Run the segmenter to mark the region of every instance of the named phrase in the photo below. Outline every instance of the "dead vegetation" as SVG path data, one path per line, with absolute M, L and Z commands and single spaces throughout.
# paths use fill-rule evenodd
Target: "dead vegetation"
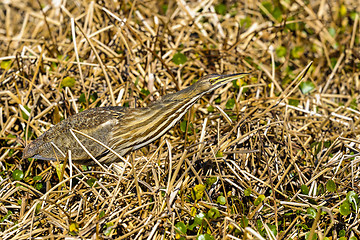
M 0 99 L 0 235 L 1 239 L 56 238 L 180 239 L 304 239 L 314 234 L 320 239 L 355 238 L 359 235 L 359 121 L 360 64 L 359 5 L 356 0 L 336 1 L 227 1 L 223 2 L 203 1 L 106 1 L 15 1 L 0 2 Z M 150 145 L 126 157 L 132 166 L 120 162 L 104 168 L 21 159 L 23 144 L 37 137 L 52 125 L 73 114 L 92 107 L 116 105 L 130 107 L 141 107 L 168 93 L 183 89 L 204 74 L 251 72 L 251 77 L 228 85 L 202 98 L 168 134 Z M 304 78 L 302 72 L 313 61 Z

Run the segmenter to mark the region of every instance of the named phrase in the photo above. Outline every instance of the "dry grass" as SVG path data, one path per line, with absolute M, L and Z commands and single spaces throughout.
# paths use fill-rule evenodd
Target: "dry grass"
M 0 239 L 51 238 L 74 238 L 165 239 L 185 237 L 189 240 L 207 232 L 217 239 L 304 239 L 306 234 L 317 233 L 320 239 L 359 236 L 359 204 L 352 204 L 347 195 L 359 191 L 360 113 L 359 109 L 360 69 L 359 3 L 355 0 L 333 1 L 274 1 L 274 6 L 258 1 L 248 1 L 244 3 L 203 1 L 195 3 L 182 1 L 125 1 L 119 4 L 112 1 L 57 1 L 16 0 L 0 3 L 0 99 L 0 172 Z M 37 137 L 53 124 L 84 109 L 100 106 L 119 105 L 133 107 L 145 106 L 166 94 L 184 88 L 203 75 L 210 73 L 231 73 L 252 71 L 252 77 L 227 86 L 202 98 L 187 114 L 184 120 L 159 140 L 127 157 L 132 167 L 121 162 L 105 168 L 87 168 L 70 164 L 62 166 L 55 162 L 20 160 L 24 143 Z M 172 59 L 179 52 L 187 57 L 185 64 L 177 65 Z M 303 82 L 314 89 L 305 95 L 301 90 Z M 313 61 L 304 79 L 295 79 Z M 180 226 L 187 227 L 186 234 L 179 234 L 175 229 Z M 351 214 L 342 214 L 348 205 Z M 204 213 L 203 221 L 193 223 Z M 336 188 L 334 193 L 330 186 L 334 181 Z M 20 169 L 25 175 L 18 180 Z

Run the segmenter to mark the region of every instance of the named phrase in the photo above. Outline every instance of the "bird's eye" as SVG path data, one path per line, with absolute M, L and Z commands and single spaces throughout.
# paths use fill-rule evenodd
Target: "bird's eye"
M 219 78 L 221 76 L 214 76 L 216 77 L 211 77 L 209 80 L 211 84 L 215 84 Z

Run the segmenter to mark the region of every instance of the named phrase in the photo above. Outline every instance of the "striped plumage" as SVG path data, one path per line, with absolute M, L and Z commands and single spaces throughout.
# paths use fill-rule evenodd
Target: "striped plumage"
M 31 157 L 44 160 L 56 160 L 56 155 L 59 160 L 64 160 L 63 155 L 55 148 L 57 147 L 65 154 L 71 149 L 72 160 L 78 163 L 89 165 L 93 165 L 94 163 L 72 135 L 69 129 L 74 129 L 92 137 L 96 139 L 115 150 L 119 155 L 123 156 L 129 152 L 140 148 L 152 142 L 162 136 L 178 122 L 195 102 L 203 95 L 235 79 L 243 77 L 246 73 L 240 73 L 231 75 L 220 75 L 214 74 L 205 76 L 191 86 L 178 92 L 164 96 L 162 99 L 145 108 L 102 107 L 87 110 L 70 117 L 51 128 L 35 140 L 26 146 L 23 153 L 23 159 Z M 79 140 L 86 148 L 99 162 L 108 163 L 118 161 L 118 157 L 102 146 L 91 139 L 77 133 L 76 135 Z

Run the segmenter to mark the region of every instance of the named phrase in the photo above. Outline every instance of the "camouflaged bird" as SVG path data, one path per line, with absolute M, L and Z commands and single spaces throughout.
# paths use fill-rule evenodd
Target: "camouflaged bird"
M 244 77 L 248 73 L 237 73 L 239 74 L 225 75 L 212 74 L 205 76 L 195 83 L 187 88 L 172 94 L 166 95 L 160 100 L 152 104 L 148 107 L 142 108 L 106 107 L 101 107 L 87 110 L 74 115 L 62 121 L 48 130 L 35 140 L 26 146 L 23 152 L 23 159 L 30 158 L 34 158 L 42 160 L 64 160 L 69 150 L 71 151 L 71 158 L 74 162 L 86 165 L 94 165 L 95 163 L 74 137 L 70 130 L 73 129 L 81 132 L 97 140 L 111 148 L 121 156 L 147 145 L 162 136 L 178 122 L 200 97 L 209 92 L 214 90 L 231 81 L 237 79 Z M 116 155 L 97 142 L 85 136 L 74 132 L 75 135 L 81 143 L 88 151 L 94 157 L 101 163 L 109 164 L 120 160 Z

